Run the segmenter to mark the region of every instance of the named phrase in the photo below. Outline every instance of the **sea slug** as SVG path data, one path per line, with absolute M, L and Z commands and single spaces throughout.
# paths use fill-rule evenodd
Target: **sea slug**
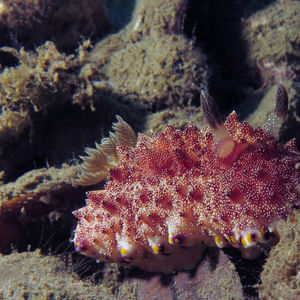
M 119 117 L 112 133 L 93 149 L 89 148 L 81 166 L 81 173 L 77 184 L 90 185 L 108 178 L 103 190 L 89 191 L 87 195 L 86 206 L 73 213 L 79 220 L 75 233 L 74 241 L 76 250 L 99 261 L 115 262 L 127 266 L 137 266 L 148 271 L 169 272 L 173 270 L 188 269 L 193 267 L 201 257 L 206 246 L 216 245 L 221 248 L 230 245 L 240 249 L 244 257 L 253 258 L 257 256 L 265 244 L 271 243 L 277 235 L 276 222 L 286 218 L 299 203 L 299 173 L 300 156 L 294 139 L 282 146 L 278 142 L 277 138 L 281 124 L 287 114 L 288 98 L 285 88 L 280 84 L 277 89 L 275 108 L 264 125 L 255 129 L 245 122 L 241 122 L 235 112 L 231 113 L 223 124 L 215 103 L 206 92 L 201 92 L 201 103 L 209 126 L 201 130 L 191 123 L 183 131 L 177 130 L 170 126 L 164 131 L 151 137 L 139 133 L 137 139 L 131 127 Z

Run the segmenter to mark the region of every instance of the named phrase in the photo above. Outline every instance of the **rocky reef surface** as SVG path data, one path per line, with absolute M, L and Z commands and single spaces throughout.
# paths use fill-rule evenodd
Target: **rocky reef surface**
M 74 252 L 71 240 L 76 221 L 71 212 L 83 205 L 86 191 L 92 188 L 71 185 L 77 169 L 78 156 L 83 154 L 84 148 L 106 136 L 117 113 L 136 130 L 150 135 L 162 131 L 168 124 L 181 129 L 191 121 L 201 128 L 205 123 L 199 100 L 200 89 L 208 89 L 220 107 L 224 116 L 235 109 L 241 117 L 255 126 L 261 125 L 272 110 L 275 85 L 281 83 L 287 88 L 289 97 L 289 115 L 281 130 L 280 139 L 282 143 L 296 136 L 298 148 L 300 148 L 300 2 L 291 0 L 277 1 L 202 1 L 185 0 L 123 1 L 126 8 L 134 7 L 132 13 L 126 11 L 126 18 L 131 17 L 128 23 L 112 22 L 123 17 L 117 1 L 111 1 L 105 9 L 105 1 L 74 1 L 33 0 L 19 1 L 0 1 L 0 87 L 0 249 L 3 254 L 0 258 L 0 299 L 182 299 L 279 299 L 296 299 L 300 297 L 299 252 L 299 212 L 279 226 L 281 242 L 252 262 L 244 260 L 232 249 L 220 251 L 210 247 L 196 269 L 189 272 L 181 272 L 164 276 L 116 266 L 99 264 Z M 52 15 L 59 6 L 59 14 Z

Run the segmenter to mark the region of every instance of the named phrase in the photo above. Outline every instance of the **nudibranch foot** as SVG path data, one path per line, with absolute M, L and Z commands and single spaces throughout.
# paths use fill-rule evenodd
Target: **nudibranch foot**
M 166 130 L 151 137 L 140 134 L 136 137 L 131 127 L 119 117 L 112 134 L 93 149 L 88 149 L 83 161 L 80 174 L 75 184 L 89 185 L 107 178 L 104 189 L 87 193 L 86 206 L 73 213 L 79 220 L 75 233 L 74 241 L 76 250 L 99 261 L 114 262 L 126 266 L 136 266 L 149 271 L 166 272 L 192 268 L 199 261 L 206 246 L 216 246 L 220 248 L 231 246 L 239 249 L 245 258 L 255 258 L 262 250 L 271 246 L 279 239 L 276 226 L 280 220 L 285 220 L 299 204 L 300 155 L 293 140 L 282 146 L 277 139 L 280 126 L 287 113 L 288 98 L 285 88 L 281 84 L 277 90 L 275 109 L 263 127 L 254 128 L 246 122 L 240 121 L 236 112 L 232 112 L 223 123 L 216 105 L 206 92 L 201 93 L 202 104 L 209 126 L 201 130 L 191 123 L 182 131 L 169 126 Z
M 202 244 L 198 244 L 200 245 L 196 245 L 186 248 L 181 248 L 175 249 L 167 255 L 163 256 L 152 256 L 143 258 L 135 261 L 134 265 L 144 270 L 151 272 L 155 272 L 170 273 L 175 270 L 186 270 L 191 269 L 197 265 L 200 256 L 201 258 L 206 247 Z

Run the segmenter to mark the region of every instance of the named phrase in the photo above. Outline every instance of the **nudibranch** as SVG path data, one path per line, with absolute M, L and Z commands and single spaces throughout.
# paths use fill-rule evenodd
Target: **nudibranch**
M 99 261 L 114 262 L 127 266 L 136 266 L 149 271 L 167 272 L 192 268 L 199 261 L 206 246 L 216 245 L 221 248 L 230 245 L 241 250 L 243 257 L 254 258 L 259 254 L 264 245 L 272 243 L 277 236 L 276 224 L 281 220 L 286 218 L 299 203 L 299 174 L 300 156 L 294 139 L 282 146 L 277 141 L 280 125 L 287 115 L 288 97 L 285 88 L 280 84 L 277 89 L 275 108 L 264 125 L 255 129 L 246 122 L 241 122 L 234 110 L 223 123 L 215 103 L 206 92 L 201 92 L 201 103 L 209 126 L 201 130 L 193 124 L 187 125 L 183 131 L 168 126 L 166 130 L 151 137 L 139 133 L 137 138 L 132 128 L 118 116 L 113 128 L 115 132 L 93 148 L 87 148 L 76 184 L 90 185 L 107 179 L 104 189 L 87 192 L 86 206 L 73 213 L 79 220 L 75 233 L 74 240 L 76 250 Z

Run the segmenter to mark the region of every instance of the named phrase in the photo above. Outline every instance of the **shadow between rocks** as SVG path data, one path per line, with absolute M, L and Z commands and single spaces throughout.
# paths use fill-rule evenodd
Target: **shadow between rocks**
M 60 166 L 62 163 L 71 161 L 84 153 L 85 147 L 94 145 L 95 141 L 99 141 L 106 136 L 111 129 L 112 123 L 116 121 L 115 115 L 119 115 L 134 128 L 137 132 L 141 131 L 147 113 L 145 108 L 138 103 L 134 105 L 130 105 L 124 102 L 121 95 L 117 95 L 105 90 L 103 90 L 96 95 L 97 103 L 95 106 L 95 112 L 88 109 L 83 110 L 78 106 L 68 102 L 60 106 L 56 105 L 51 106 L 46 113 L 42 112 L 32 112 L 32 127 L 25 129 L 23 134 L 18 138 L 7 143 L 3 149 L 3 154 L 0 159 L 1 169 L 5 171 L 5 182 L 9 182 L 14 180 L 23 174 L 33 169 L 42 168 L 48 165 L 53 166 Z
M 242 32 L 242 18 L 250 15 L 260 10 L 273 3 L 275 0 L 257 1 L 239 1 L 235 0 L 227 1 L 216 0 L 212 1 L 207 0 L 205 1 L 189 0 L 183 26 L 183 33 L 194 40 L 207 56 L 209 65 L 212 71 L 212 75 L 209 81 L 209 89 L 221 110 L 226 110 L 231 108 L 243 99 L 246 87 L 256 89 L 262 86 L 262 79 L 260 78 L 259 71 L 252 68 L 247 64 L 247 53 L 246 42 L 243 37 Z

